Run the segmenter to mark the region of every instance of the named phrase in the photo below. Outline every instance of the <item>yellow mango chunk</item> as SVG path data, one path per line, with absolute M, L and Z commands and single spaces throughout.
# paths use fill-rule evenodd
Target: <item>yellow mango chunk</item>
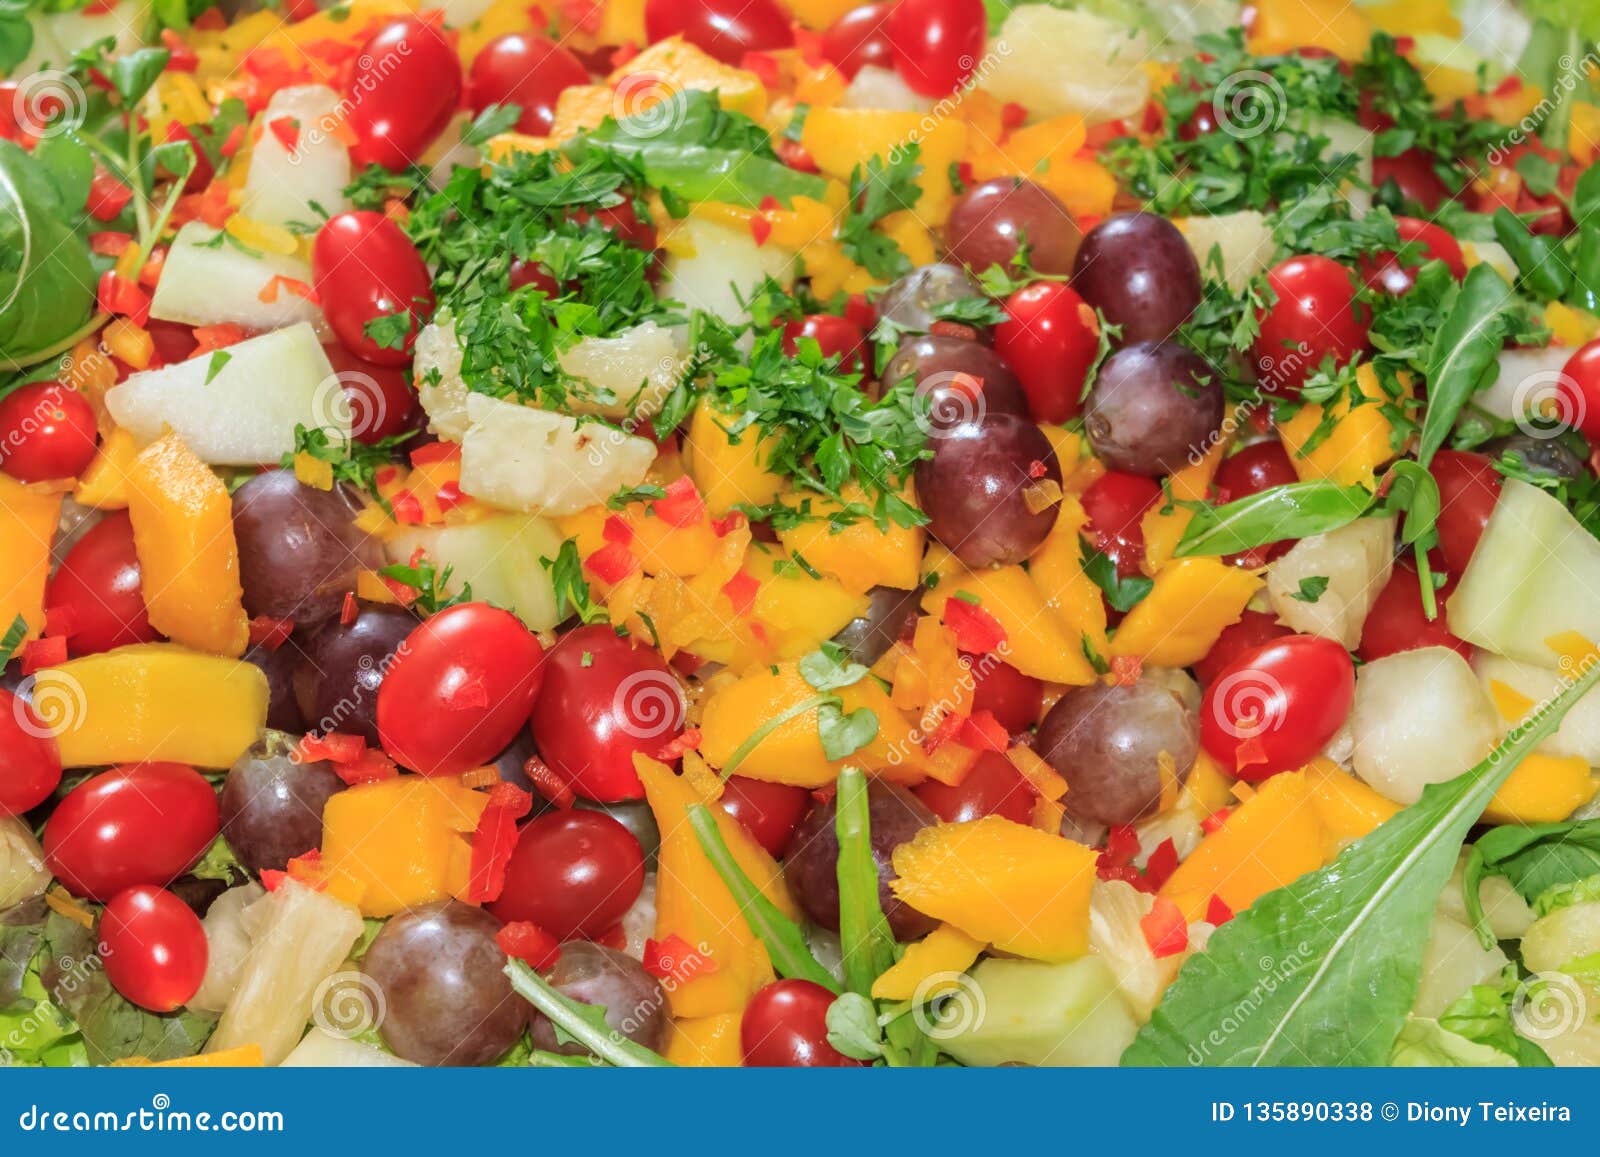
M 149 1067 L 188 1068 L 230 1068 L 263 1067 L 266 1063 L 261 1045 L 250 1044 L 227 1049 L 159 1062 L 151 1062 Z
M 1165 503 L 1157 503 L 1141 519 L 1141 529 L 1146 545 L 1143 568 L 1147 574 L 1154 575 L 1170 560 L 1193 515 L 1192 511 L 1178 505 L 1176 501 L 1198 501 L 1206 499 L 1218 468 L 1225 457 L 1232 440 L 1231 435 L 1218 438 L 1199 461 L 1189 463 L 1169 476 L 1167 486 L 1174 501 L 1168 510 Z
M 41 718 L 54 731 L 64 767 L 81 767 L 150 760 L 179 762 L 209 768 L 227 768 L 259 740 L 265 726 L 269 688 L 261 670 L 252 664 L 193 651 L 174 644 L 153 643 L 132 645 L 71 660 L 36 673 L 33 703 Z
M 923 913 L 955 926 L 969 936 L 1014 954 L 1046 961 L 1065 961 L 1087 951 L 1090 895 L 1095 876 L 1096 852 L 1067 839 L 993 815 L 979 820 L 926 827 L 910 842 L 896 848 L 891 859 L 898 878 L 890 884 L 896 896 Z
M 1190 923 L 1204 918 L 1212 894 L 1219 896 L 1234 913 L 1247 908 L 1259 896 L 1322 866 L 1326 839 L 1306 773 L 1290 772 L 1272 776 L 1230 815 L 1219 829 L 1205 837 L 1194 851 L 1177 868 L 1162 889 L 1162 894 L 1173 900 Z
M 1277 427 L 1280 438 L 1301 481 L 1328 479 L 1347 485 L 1373 486 L 1375 470 L 1398 454 L 1392 442 L 1394 426 L 1382 407 L 1389 400 L 1369 363 L 1358 368 L 1355 380 L 1366 400 L 1353 406 L 1347 392 L 1326 405 L 1308 403 Z M 1304 449 L 1324 425 L 1325 414 L 1331 422 L 1331 431 L 1308 451 Z
M 1221 765 L 1202 748 L 1184 779 L 1183 792 L 1203 816 L 1208 816 L 1234 803 L 1233 788 L 1235 780 L 1222 769 Z
M 1484 820 L 1495 823 L 1535 824 L 1564 820 L 1595 795 L 1597 785 L 1584 758 L 1580 756 L 1559 757 L 1535 753 L 1524 758 L 1497 791 L 1483 813 Z
M 248 644 L 248 619 L 242 604 L 237 545 L 233 532 L 231 499 L 224 483 L 171 432 L 144 449 L 132 462 L 127 479 L 129 511 L 142 577 L 141 587 L 152 625 L 173 640 L 198 650 L 231 656 L 241 655 Z
M 760 630 L 748 648 L 736 649 L 731 661 L 737 671 L 752 664 L 793 659 L 814 650 L 869 607 L 865 593 L 853 592 L 830 576 L 813 577 L 783 551 L 765 544 L 751 543 L 743 568 L 761 584 L 750 612 Z
M 501 36 L 513 33 L 536 31 L 529 6 L 519 0 L 494 0 L 481 15 L 461 29 L 457 49 L 458 55 L 464 67 L 469 67 L 484 46 Z
M 864 593 L 876 584 L 909 591 L 920 583 L 920 565 L 927 538 L 922 527 L 903 527 L 891 522 L 881 530 L 869 516 L 835 529 L 827 518 L 839 508 L 839 504 L 812 496 L 811 509 L 818 517 L 779 532 L 779 539 L 792 554 L 800 555 L 815 568 L 838 579 L 852 593 Z M 865 504 L 870 511 L 871 503 L 859 486 L 852 482 L 842 493 L 849 504 Z M 788 505 L 795 505 L 802 496 L 794 495 Z M 913 504 L 913 497 L 904 495 Z
M 908 945 L 901 959 L 873 982 L 871 992 L 873 998 L 897 1001 L 910 1000 L 918 996 L 925 999 L 957 986 L 955 975 L 968 969 L 988 945 L 949 924 L 942 924 L 921 940 Z
M 947 577 L 925 595 L 921 606 L 929 613 L 941 617 L 948 600 L 959 593 L 991 615 L 1007 633 L 1002 657 L 1019 671 L 1050 682 L 1083 685 L 1093 682 L 1096 676 L 1083 652 L 1081 636 L 1047 606 L 1044 594 L 1019 565 L 990 570 L 969 572 Z
M 825 29 L 841 16 L 856 6 L 854 0 L 782 0 L 784 7 L 802 24 L 809 28 L 820 31 Z
M 968 124 L 952 117 L 930 118 L 921 113 L 904 111 L 813 107 L 807 115 L 800 142 L 826 176 L 847 182 L 853 170 L 875 155 L 887 162 L 913 140 L 919 147 L 918 161 L 923 168 L 916 182 L 923 191 L 913 210 L 926 226 L 938 227 L 947 219 L 953 199 L 948 177 L 949 167 L 962 159 L 968 140 Z
M 663 1054 L 668 1061 L 683 1067 L 740 1067 L 743 1060 L 740 1036 L 741 1014 L 731 1012 L 698 1017 L 676 1017 L 672 1020 L 666 1045 Z
M 1379 29 L 1395 36 L 1415 36 L 1429 33 L 1459 39 L 1462 31 L 1460 22 L 1453 13 L 1449 0 L 1390 0 L 1386 3 L 1364 7 L 1364 15 Z
M 1355 61 L 1365 56 L 1371 36 L 1372 26 L 1360 8 L 1343 0 L 1259 0 L 1247 44 L 1250 52 L 1257 55 L 1270 55 L 1291 52 L 1300 47 L 1322 47 L 1344 60 Z
M 1205 657 L 1226 627 L 1238 622 L 1249 601 L 1264 582 L 1258 575 L 1207 556 L 1174 560 L 1156 574 L 1151 592 L 1129 612 L 1111 640 L 1110 651 L 1113 656 L 1137 656 L 1154 665 L 1166 667 L 1185 667 Z
M 754 73 L 724 64 L 676 35 L 650 45 L 612 73 L 607 82 L 619 89 L 626 77 L 649 76 L 668 93 L 686 90 L 717 91 L 722 107 L 761 120 L 766 112 L 768 98 L 764 86 Z M 625 115 L 643 111 L 640 95 L 636 93 L 619 102 Z
M 410 907 L 458 895 L 465 890 L 470 866 L 470 838 L 487 803 L 487 795 L 463 787 L 459 779 L 404 775 L 391 779 L 352 787 L 329 798 L 323 814 L 322 862 L 330 875 L 348 877 L 359 889 L 359 908 L 366 917 L 386 917 Z
M 1400 810 L 1400 805 L 1388 799 L 1328 759 L 1318 758 L 1304 769 L 1311 788 L 1311 799 L 1328 841 L 1327 855 L 1335 854 L 1346 842 L 1365 836 Z
M 74 500 L 83 505 L 101 509 L 125 509 L 128 504 L 126 480 L 128 472 L 139 451 L 138 445 L 132 434 L 118 427 L 102 440 L 95 457 L 79 479 L 73 493 Z
M 8 629 L 19 615 L 29 624 L 25 640 L 38 639 L 44 627 L 43 601 L 51 563 L 51 548 L 58 524 L 63 497 L 60 493 L 37 492 L 6 474 L 0 474 L 0 634 Z
M 736 443 L 724 429 L 734 419 L 717 411 L 703 399 L 695 409 L 683 447 L 685 467 L 712 513 L 720 516 L 738 504 L 764 505 L 775 501 L 783 491 L 784 481 L 780 476 L 764 469 L 759 430 L 753 426 L 741 432 Z
M 634 764 L 662 837 L 657 878 L 655 939 L 663 941 L 674 934 L 710 958 L 715 967 L 684 979 L 668 992 L 673 1018 L 701 1018 L 740 1013 L 756 991 L 774 978 L 771 962 L 759 938 L 752 932 L 738 904 L 702 849 L 689 820 L 688 808 L 703 801 L 694 788 L 661 763 L 636 754 Z M 719 832 L 739 866 L 766 898 L 793 919 L 798 914 L 784 884 L 780 867 L 754 840 L 747 830 L 719 807 L 711 807 Z
M 1070 634 L 1075 632 L 1089 643 L 1096 654 L 1104 655 L 1108 648 L 1106 636 L 1107 616 L 1101 591 L 1082 569 L 1086 551 L 1079 532 L 1088 520 L 1080 501 L 1071 494 L 1063 498 L 1057 521 L 1050 534 L 1029 561 L 1028 576 L 1044 597 L 1046 607 L 1055 612 Z

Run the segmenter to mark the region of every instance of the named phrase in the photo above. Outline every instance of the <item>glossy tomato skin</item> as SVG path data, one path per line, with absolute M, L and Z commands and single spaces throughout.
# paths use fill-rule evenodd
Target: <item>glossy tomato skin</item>
M 515 615 L 484 603 L 465 603 L 446 608 L 420 623 L 397 649 L 377 693 L 377 726 L 383 749 L 401 765 L 425 775 L 456 775 L 491 762 L 515 737 L 527 719 L 544 677 L 544 648 Z
M 15 816 L 23 814 L 47 800 L 59 784 L 62 774 L 62 766 L 58 749 L 48 727 L 27 703 L 8 690 L 0 689 L 0 816 Z
M 893 49 L 888 32 L 888 18 L 893 6 L 889 3 L 869 3 L 849 10 L 835 20 L 822 34 L 822 55 L 847 78 L 853 78 L 862 67 L 893 68 Z
M 1267 281 L 1275 302 L 1258 315 L 1260 330 L 1254 348 L 1258 384 L 1264 393 L 1283 396 L 1296 395 L 1308 377 L 1331 355 L 1335 364 L 1346 364 L 1367 347 L 1367 323 L 1364 311 L 1354 303 L 1355 286 L 1346 268 L 1328 257 L 1314 255 L 1289 258 L 1270 271 Z
M 654 755 L 683 732 L 687 708 L 680 683 L 654 650 L 618 636 L 610 626 L 596 624 L 575 629 L 560 639 L 548 655 L 544 685 L 533 710 L 531 726 L 541 756 L 550 769 L 578 794 L 601 803 L 642 798 L 645 793 L 632 764 L 634 754 Z
M 644 15 L 646 38 L 651 44 L 677 34 L 723 63 L 738 66 L 747 52 L 766 52 L 790 47 L 794 42 L 790 18 L 776 0 L 646 0 Z
M 941 97 L 949 95 L 970 78 L 985 48 L 987 20 L 982 0 L 898 0 L 888 18 L 888 33 L 896 70 L 910 89 L 924 96 Z
M 740 1029 L 741 1049 L 745 1065 L 755 1067 L 854 1067 L 861 1063 L 839 1053 L 827 1040 L 826 1014 L 834 995 L 817 983 L 800 979 L 785 979 L 769 984 L 755 993 L 743 1013 Z
M 1448 573 L 1459 577 L 1468 564 L 1498 500 L 1504 479 L 1485 455 L 1462 451 L 1441 450 L 1432 459 L 1429 470 L 1438 486 L 1440 495 L 1440 511 L 1436 524 L 1439 537 L 1439 550 Z
M 20 481 L 30 483 L 77 477 L 92 462 L 98 442 L 95 415 L 88 402 L 75 389 L 50 380 L 23 385 L 0 399 L 0 470 Z
M 458 56 L 437 27 L 419 19 L 407 18 L 383 27 L 368 40 L 357 57 L 345 92 L 349 109 L 344 122 L 358 139 L 350 149 L 352 162 L 358 169 L 374 163 L 397 172 L 418 160 L 449 123 L 461 100 L 462 70 Z
M 408 428 L 418 408 L 417 395 L 407 381 L 404 370 L 392 365 L 380 365 L 366 360 L 349 351 L 341 342 L 335 341 L 322 346 L 337 376 L 351 412 L 353 437 L 362 443 L 373 444 L 401 433 Z
M 157 640 L 162 636 L 150 624 L 141 589 L 141 570 L 135 549 L 131 522 L 126 512 L 109 512 L 73 545 L 47 586 L 45 607 L 65 614 L 69 654 L 74 657 L 102 652 L 120 646 Z
M 974 683 L 972 711 L 989 711 L 1008 733 L 1015 734 L 1026 730 L 1038 722 L 1043 706 L 1043 682 L 1024 673 L 993 655 L 964 654 L 963 659 L 970 664 L 970 672 Z
M 548 136 L 553 126 L 556 103 L 564 88 L 588 84 L 588 71 L 572 53 L 548 37 L 532 33 L 511 33 L 489 41 L 473 60 L 469 80 L 469 100 L 474 112 L 480 113 L 490 105 L 517 105 L 522 111 L 516 127 L 519 132 L 537 136 Z
M 959 785 L 951 786 L 930 780 L 913 789 L 913 794 L 943 821 L 949 823 L 967 822 L 996 814 L 1021 824 L 1031 824 L 1036 795 L 1018 770 L 1004 754 L 992 751 L 981 753 Z
M 1241 655 L 1255 650 L 1267 643 L 1293 634 L 1290 628 L 1279 623 L 1275 615 L 1265 612 L 1245 610 L 1238 621 L 1223 630 L 1209 652 L 1192 667 L 1201 686 L 1208 686 Z
M 1073 288 L 1060 282 L 1038 282 L 1013 292 L 1004 304 L 1007 318 L 995 327 L 995 348 L 1022 383 L 1032 417 L 1039 422 L 1060 423 L 1075 417 L 1081 409 L 1086 379 L 1099 351 L 1099 325 L 1093 310 Z
M 808 314 L 799 320 L 786 323 L 784 327 L 783 348 L 788 355 L 794 356 L 798 350 L 800 339 L 805 338 L 815 339 L 824 358 L 839 357 L 841 369 L 851 372 L 860 372 L 863 367 L 863 355 L 865 347 L 865 335 L 861 327 L 847 318 L 826 314 Z
M 1452 578 L 1435 591 L 1436 615 L 1431 620 L 1426 617 L 1418 573 L 1413 560 L 1403 559 L 1395 564 L 1389 579 L 1374 601 L 1363 626 L 1358 653 L 1364 663 L 1405 651 L 1434 646 L 1448 647 L 1470 660 L 1473 647 L 1450 632 L 1446 619 L 1445 602 L 1456 584 Z
M 430 275 L 420 254 L 396 222 L 377 212 L 354 211 L 337 214 L 319 229 L 312 253 L 315 288 L 329 324 L 341 343 L 352 353 L 379 366 L 400 366 L 409 364 L 416 334 L 432 315 L 435 303 Z M 380 317 L 410 313 L 410 323 L 401 348 L 381 344 L 366 332 L 366 325 Z
M 1466 276 L 1465 258 L 1459 243 L 1445 230 L 1430 222 L 1408 217 L 1396 217 L 1397 232 L 1402 243 L 1415 243 L 1421 247 L 1420 256 L 1409 264 L 1403 262 L 1397 252 L 1387 251 L 1365 259 L 1362 264 L 1362 277 L 1368 286 L 1396 296 L 1409 292 L 1415 285 L 1416 270 L 1427 261 L 1436 259 L 1444 262 L 1455 279 L 1460 280 Z
M 575 809 L 538 816 L 522 827 L 507 867 L 505 889 L 487 909 L 503 922 L 531 921 L 559 941 L 594 938 L 614 927 L 639 897 L 645 874 L 642 845 L 624 825 L 605 813 Z
M 1085 490 L 1081 500 L 1089 521 L 1086 528 L 1097 550 L 1111 558 L 1120 577 L 1129 578 L 1139 575 L 1145 547 L 1142 526 L 1143 515 L 1161 500 L 1161 486 L 1150 478 L 1108 470 Z
M 63 798 L 45 824 L 43 843 L 47 864 L 73 894 L 104 902 L 126 889 L 142 885 L 166 886 L 196 863 L 219 833 L 220 817 L 217 796 L 204 777 L 187 765 L 169 762 L 121 765 L 87 779 Z
M 173 893 L 159 887 L 135 886 L 119 893 L 108 902 L 99 924 L 100 950 L 107 978 L 118 993 L 136 1005 L 156 1013 L 172 1012 L 194 997 L 204 979 L 209 953 L 204 928 L 195 913 Z
M 1252 783 L 1304 765 L 1322 751 L 1348 717 L 1354 699 L 1354 666 L 1348 652 L 1334 641 L 1311 635 L 1291 635 L 1265 644 L 1236 658 L 1205 690 L 1201 709 L 1201 744 L 1224 770 Z
M 737 775 L 727 778 L 720 802 L 723 809 L 741 824 L 771 856 L 778 857 L 782 855 L 791 835 L 811 802 L 811 794 L 802 788 L 756 780 Z
M 1561 401 L 1560 409 L 1592 444 L 1600 442 L 1600 338 L 1587 343 L 1574 352 L 1564 365 L 1556 388 L 1565 396 Z
M 1373 187 L 1379 189 L 1392 180 L 1404 199 L 1430 212 L 1436 211 L 1451 194 L 1448 188 L 1435 170 L 1432 157 L 1422 149 L 1412 148 L 1394 157 L 1373 157 Z

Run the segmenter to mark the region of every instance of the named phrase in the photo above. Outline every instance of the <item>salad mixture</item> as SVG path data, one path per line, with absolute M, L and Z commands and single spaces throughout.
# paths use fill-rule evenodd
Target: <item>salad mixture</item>
M 0 19 L 0 817 L 0 1064 L 799 1066 L 1347 1064 L 1547 1065 L 1600 1063 L 1600 352 L 1600 18 L 1588 3 L 1104 0 L 1069 7 L 993 0 L 459 0 L 217 9 L 206 0 L 15 0 Z

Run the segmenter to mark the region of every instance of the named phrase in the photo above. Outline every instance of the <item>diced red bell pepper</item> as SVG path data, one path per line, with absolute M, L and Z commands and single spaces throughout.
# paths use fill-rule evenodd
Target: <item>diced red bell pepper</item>
M 654 515 L 669 525 L 678 528 L 688 527 L 700 521 L 705 516 L 706 506 L 690 476 L 684 475 L 665 486 L 665 494 L 650 505 Z
M 612 542 L 593 553 L 584 561 L 583 569 L 598 580 L 613 585 L 627 578 L 638 569 L 638 562 L 625 545 Z
M 760 587 L 759 581 L 745 571 L 739 571 L 721 587 L 721 591 L 728 598 L 734 609 L 735 613 L 742 617 L 747 616 L 753 607 Z
M 662 940 L 646 939 L 642 955 L 642 964 L 645 970 L 660 980 L 671 980 L 676 984 L 683 984 L 694 977 L 716 971 L 716 964 L 709 954 L 692 945 L 676 932 Z
M 134 191 L 97 162 L 90 184 L 86 207 L 88 214 L 100 222 L 109 222 L 117 219 L 132 199 Z
M 538 793 L 549 802 L 561 810 L 569 810 L 575 805 L 576 797 L 570 786 L 558 776 L 539 757 L 535 756 L 527 760 L 522 769 Z
M 475 903 L 490 902 L 499 898 L 504 889 L 507 866 L 517 842 L 517 822 L 532 810 L 532 795 L 514 785 L 501 781 L 490 790 L 488 803 L 481 815 L 473 837 L 468 885 L 465 900 Z
M 1140 927 L 1153 954 L 1158 959 L 1174 955 L 1184 950 L 1188 943 L 1188 929 L 1182 913 L 1173 901 L 1165 897 L 1157 896 L 1151 910 L 1140 920 Z
M 1169 837 L 1161 842 L 1152 852 L 1146 862 L 1145 877 L 1151 889 L 1157 891 L 1164 886 L 1178 866 L 1179 859 L 1173 839 Z
M 67 660 L 67 638 L 63 635 L 42 637 L 24 645 L 21 656 L 21 668 L 24 676 L 31 675 L 41 669 L 59 665 Z
M 970 654 L 989 654 L 1007 640 L 1007 633 L 995 617 L 980 606 L 958 597 L 952 597 L 946 602 L 943 613 L 943 622 L 955 635 L 959 649 Z
M 496 943 L 508 957 L 522 960 L 537 971 L 546 972 L 558 962 L 561 953 L 559 941 L 530 921 L 514 921 L 503 926 L 496 934 Z
M 366 747 L 364 737 L 355 734 L 332 732 L 322 735 L 311 732 L 306 734 L 295 748 L 294 757 L 298 763 L 325 761 L 333 763 L 348 763 L 358 761 Z
M 255 646 L 263 646 L 270 650 L 275 650 L 291 636 L 295 626 L 294 619 L 281 619 L 264 616 L 256 616 L 250 620 L 248 626 L 250 643 Z
M 1214 893 L 1209 900 L 1205 917 L 1206 922 L 1218 927 L 1232 919 L 1234 913 L 1227 903 Z

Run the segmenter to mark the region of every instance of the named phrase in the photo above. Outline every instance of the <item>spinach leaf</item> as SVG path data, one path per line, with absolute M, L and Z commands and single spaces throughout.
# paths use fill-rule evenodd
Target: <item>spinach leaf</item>
M 10 141 L 0 141 L 0 368 L 20 368 L 49 353 L 52 346 L 81 328 L 94 312 L 95 282 L 87 241 L 67 223 L 68 214 L 52 179 L 32 156 Z
M 1486 947 L 1495 942 L 1485 919 L 1480 892 L 1482 881 L 1491 876 L 1503 876 L 1530 905 L 1550 889 L 1577 883 L 1600 873 L 1600 819 L 1591 820 L 1494 827 L 1473 844 L 1463 868 L 1461 883 L 1467 913 Z
M 1328 481 L 1309 481 L 1280 485 L 1221 506 L 1198 505 L 1190 507 L 1194 514 L 1175 551 L 1177 557 L 1226 555 L 1285 539 L 1296 539 L 1335 530 L 1356 520 L 1371 506 L 1372 494 L 1363 487 L 1342 485 Z
M 1513 298 L 1511 288 L 1493 267 L 1485 263 L 1473 267 L 1468 273 L 1442 325 L 1437 329 L 1427 357 L 1428 406 L 1421 425 L 1416 461 L 1425 469 L 1436 451 L 1444 445 L 1459 414 L 1469 399 L 1486 383 L 1501 348 L 1506 323 L 1502 314 Z
M 1414 1002 L 1436 899 L 1451 875 L 1461 844 L 1492 795 L 1529 753 L 1556 729 L 1567 711 L 1600 681 L 1600 655 L 1591 654 L 1576 667 L 1577 677 L 1518 725 L 1474 768 L 1447 782 L 1428 786 L 1419 800 L 1346 849 L 1334 863 L 1264 895 L 1213 934 L 1204 952 L 1191 956 L 1122 1059 L 1124 1065 L 1377 1065 L 1385 1062 Z

